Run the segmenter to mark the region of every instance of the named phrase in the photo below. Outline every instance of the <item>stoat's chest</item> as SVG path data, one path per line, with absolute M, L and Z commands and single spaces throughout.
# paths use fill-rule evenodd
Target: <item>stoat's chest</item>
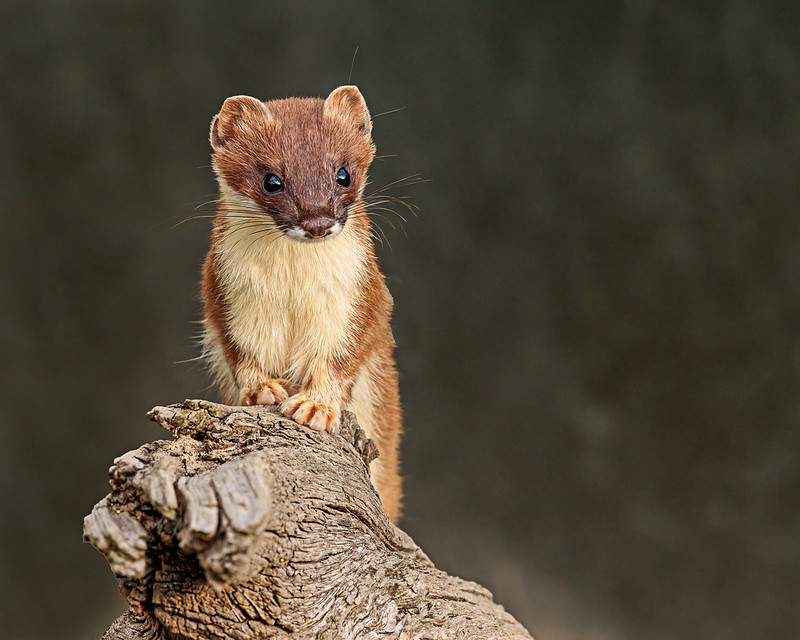
M 243 355 L 268 375 L 288 378 L 300 383 L 306 378 L 314 362 L 344 352 L 352 341 L 355 306 L 362 292 L 366 269 L 365 252 L 345 229 L 336 237 L 317 243 L 298 242 L 282 236 L 262 242 L 253 242 L 234 233 L 224 236 L 219 247 L 219 273 L 229 312 L 228 327 L 230 337 Z

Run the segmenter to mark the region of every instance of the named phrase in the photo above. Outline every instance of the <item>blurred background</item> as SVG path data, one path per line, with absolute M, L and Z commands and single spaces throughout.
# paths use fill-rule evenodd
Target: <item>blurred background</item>
M 82 518 L 108 491 L 106 470 L 115 456 L 166 434 L 144 417 L 150 406 L 215 395 L 198 363 L 199 269 L 208 245 L 210 219 L 187 221 L 216 191 L 209 163 L 208 124 L 226 96 L 324 96 L 351 76 L 371 106 L 379 155 L 371 174 L 374 187 L 417 174 L 429 182 L 389 193 L 412 197 L 420 212 L 396 230 L 381 222 L 390 244 L 377 249 L 397 306 L 394 325 L 407 429 L 403 452 L 407 497 L 403 526 L 442 569 L 483 583 L 539 639 L 797 638 L 800 627 L 800 152 L 800 5 L 745 2 L 347 2 L 40 1 L 0 3 L 0 208 L 0 624 L 5 638 L 96 638 L 125 607 L 103 557 L 81 541 Z

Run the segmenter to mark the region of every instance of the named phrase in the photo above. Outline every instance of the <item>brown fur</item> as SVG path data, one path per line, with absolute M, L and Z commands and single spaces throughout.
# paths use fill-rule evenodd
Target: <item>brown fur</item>
M 381 454 L 371 467 L 371 476 L 391 520 L 398 520 L 401 492 L 397 450 L 402 429 L 390 323 L 392 303 L 374 254 L 370 225 L 362 199 L 368 168 L 374 155 L 369 112 L 356 87 L 340 87 L 326 99 L 291 99 L 262 102 L 242 95 L 227 99 L 211 126 L 214 167 L 220 182 L 221 197 L 202 280 L 207 354 L 226 402 L 248 404 L 279 404 L 282 413 L 314 429 L 334 431 L 342 409 L 351 409 Z M 265 175 L 279 176 L 282 190 L 269 194 L 263 187 Z M 346 168 L 351 184 L 336 183 L 338 169 Z M 318 238 L 328 228 L 330 237 Z

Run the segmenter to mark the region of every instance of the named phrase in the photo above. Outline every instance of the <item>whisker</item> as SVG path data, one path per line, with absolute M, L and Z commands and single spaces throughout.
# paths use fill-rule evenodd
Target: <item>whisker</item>
M 348 77 L 348 85 L 351 84 L 351 81 L 355 62 L 359 47 L 357 45 L 354 52 L 351 62 L 350 69 Z
M 382 214 L 378 213 L 374 213 L 374 217 L 379 217 L 392 227 L 393 230 L 397 230 L 395 226 L 390 219 L 390 218 Z
M 379 214 L 385 216 L 389 214 L 394 217 L 402 223 L 407 223 L 408 221 L 406 217 L 401 213 L 392 207 L 386 206 L 374 205 L 367 208 L 367 213 L 375 213 L 375 215 L 379 215 L 378 211 L 382 213 Z M 412 210 L 412 212 L 416 217 L 416 211 Z
M 428 179 L 423 179 L 419 174 L 415 174 L 398 179 L 387 184 L 366 194 L 365 197 L 369 197 L 383 192 L 389 189 L 401 186 L 409 186 L 431 181 Z
M 177 365 L 180 364 L 187 364 L 204 360 L 204 357 L 201 353 L 201 355 L 191 358 L 181 360 L 173 361 L 172 365 L 173 364 Z
M 207 206 L 213 204 L 219 204 L 219 198 L 214 198 L 201 203 L 200 203 L 195 206 L 195 210 L 197 210 L 205 206 Z
M 385 232 L 380 226 L 376 224 L 375 227 L 383 237 L 388 247 L 390 252 L 394 250 L 393 249 L 388 237 Z
M 406 109 L 405 105 L 404 107 L 400 107 L 382 112 L 371 116 L 373 119 L 379 117 L 386 115 L 387 115 L 401 111 Z
M 405 199 L 386 196 L 380 200 L 370 201 L 366 203 L 368 207 L 371 207 L 388 204 L 394 204 L 402 206 L 416 217 L 418 212 L 418 208 L 415 204 L 407 202 Z

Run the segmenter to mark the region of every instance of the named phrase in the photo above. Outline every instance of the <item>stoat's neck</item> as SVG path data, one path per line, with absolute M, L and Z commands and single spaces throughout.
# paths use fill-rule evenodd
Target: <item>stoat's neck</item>
M 334 236 L 313 242 L 300 241 L 289 238 L 277 227 L 269 216 L 260 211 L 255 202 L 231 189 L 222 189 L 216 222 L 214 249 L 223 281 L 230 286 L 250 286 L 246 283 L 266 278 L 303 288 L 316 281 L 325 289 L 341 291 L 359 286 L 366 274 L 370 261 L 374 259 L 374 249 L 368 228 L 360 218 L 348 220 L 340 232 Z

